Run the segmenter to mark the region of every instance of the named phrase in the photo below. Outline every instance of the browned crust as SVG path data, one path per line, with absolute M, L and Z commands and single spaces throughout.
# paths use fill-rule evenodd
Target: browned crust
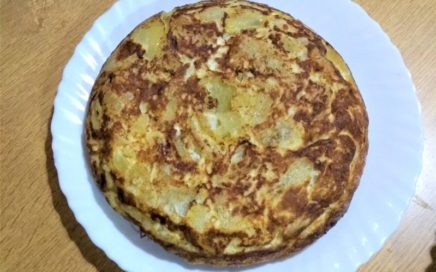
M 139 223 L 134 219 L 125 214 L 125 218 L 134 223 L 140 228 L 143 235 L 162 245 L 165 249 L 186 259 L 191 263 L 196 264 L 207 264 L 219 267 L 227 267 L 231 266 L 238 267 L 246 266 L 264 263 L 289 257 L 296 254 L 303 249 L 314 242 L 320 237 L 329 231 L 347 211 L 353 195 L 359 183 L 365 165 L 366 157 L 369 145 L 367 138 L 362 144 L 362 150 L 359 157 L 355 161 L 354 174 L 351 175 L 350 182 L 352 184 L 347 192 L 342 195 L 341 200 L 336 203 L 340 204 L 339 209 L 332 211 L 327 221 L 323 224 L 318 226 L 309 237 L 302 239 L 296 241 L 295 246 L 288 248 L 269 251 L 256 251 L 245 254 L 221 256 L 215 256 L 213 257 L 197 254 L 183 250 L 155 237 L 150 233 L 143 229 Z M 97 183 L 101 185 L 101 177 L 95 176 Z M 363 104 L 363 100 L 359 92 L 359 97 Z
M 348 184 L 345 186 L 346 190 L 341 196 L 340 200 L 333 202 L 337 207 L 329 210 L 328 219 L 311 232 L 310 236 L 303 238 L 298 238 L 292 247 L 283 247 L 272 250 L 255 251 L 248 253 L 243 253 L 232 255 L 219 255 L 213 256 L 197 253 L 189 252 L 160 239 L 143 229 L 142 230 L 145 235 L 154 240 L 170 251 L 184 258 L 193 263 L 200 264 L 209 264 L 220 267 L 229 266 L 243 266 L 261 263 L 290 256 L 296 253 L 313 242 L 335 225 L 338 220 L 343 216 L 347 209 L 354 192 L 357 187 L 364 168 L 368 145 L 367 130 L 368 118 L 364 110 L 362 123 L 365 127 L 365 134 L 359 148 L 358 157 L 352 160 L 354 165 L 349 176 Z M 103 191 L 107 191 L 105 187 L 107 182 L 103 175 L 98 174 L 97 168 L 102 167 L 92 163 L 92 171 L 97 183 L 99 184 Z M 92 137 L 92 130 L 88 113 L 86 124 L 86 140 L 89 153 L 93 153 L 93 145 L 90 140 Z M 143 52 L 133 45 L 128 47 L 130 51 L 128 55 L 134 53 L 141 59 Z M 121 203 L 134 206 L 134 201 L 124 200 L 125 196 L 118 199 Z M 141 225 L 128 215 L 124 214 L 122 210 L 119 210 L 125 217 L 137 225 L 142 228 Z M 364 103 L 360 93 L 356 91 L 360 104 L 364 109 Z M 95 94 L 98 93 L 93 90 L 90 100 L 98 99 Z M 357 90 L 357 87 L 354 82 L 350 82 L 352 89 Z M 127 56 L 122 54 L 118 58 L 124 58 Z M 263 5 L 262 6 L 270 10 L 275 10 Z

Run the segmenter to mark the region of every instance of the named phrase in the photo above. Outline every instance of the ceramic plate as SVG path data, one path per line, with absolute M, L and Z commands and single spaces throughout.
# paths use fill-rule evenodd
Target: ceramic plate
M 411 77 L 397 49 L 377 23 L 372 20 L 361 7 L 349 0 L 298 0 L 284 1 L 262 1 L 288 13 L 301 20 L 335 47 L 347 62 L 356 80 L 365 102 L 369 116 L 369 151 L 363 176 L 347 213 L 329 232 L 299 254 L 284 260 L 247 268 L 254 271 L 352 271 L 380 249 L 386 239 L 397 227 L 415 189 L 415 183 L 421 167 L 423 141 L 419 106 Z M 137 229 L 111 209 L 94 183 L 87 164 L 83 140 L 85 114 L 91 88 L 104 62 L 119 43 L 133 28 L 145 19 L 162 10 L 168 10 L 191 1 L 121 0 L 99 18 L 78 45 L 72 57 L 65 68 L 54 104 L 54 113 L 51 126 L 53 139 L 52 145 L 60 186 L 77 220 L 84 228 L 92 241 L 123 269 L 129 271 L 153 271 L 218 270 L 205 266 L 194 266 L 167 252 L 156 244 L 140 236 Z

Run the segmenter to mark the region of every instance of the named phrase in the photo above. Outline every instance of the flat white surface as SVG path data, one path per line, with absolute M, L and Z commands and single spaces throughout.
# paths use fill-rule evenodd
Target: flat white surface
M 398 225 L 402 214 L 415 190 L 415 183 L 421 169 L 423 144 L 419 105 L 410 75 L 397 49 L 378 25 L 356 4 L 347 0 L 288 0 L 261 1 L 282 10 L 301 20 L 335 47 L 347 62 L 362 93 L 369 116 L 369 151 L 363 176 L 347 213 L 329 232 L 299 254 L 284 260 L 248 268 L 246 270 L 261 271 L 353 271 L 381 248 L 386 239 Z M 194 266 L 167 252 L 158 245 L 140 236 L 134 226 L 116 214 L 106 202 L 92 179 L 86 159 L 83 141 L 83 123 L 90 91 L 103 63 L 118 44 L 133 28 L 145 19 L 162 10 L 169 10 L 176 6 L 194 1 L 121 0 L 100 17 L 78 45 L 72 57 L 65 68 L 55 101 L 52 123 L 53 149 L 55 163 L 61 188 L 78 221 L 84 228 L 92 241 L 123 269 L 129 271 L 151 271 L 220 270 L 204 266 Z

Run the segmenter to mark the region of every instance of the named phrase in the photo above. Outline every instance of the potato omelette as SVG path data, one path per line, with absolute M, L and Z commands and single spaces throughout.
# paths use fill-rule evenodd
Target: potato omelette
M 247 1 L 226 0 L 199 2 L 157 14 L 140 24 L 122 41 L 103 66 L 92 90 L 86 124 L 86 141 L 93 175 L 110 205 L 118 212 L 139 227 L 142 232 L 168 250 L 194 263 L 204 263 L 219 266 L 235 266 L 255 264 L 292 255 L 311 243 L 333 226 L 347 209 L 362 173 L 368 146 L 368 118 L 361 95 L 345 62 L 330 44 L 292 16 L 268 6 Z

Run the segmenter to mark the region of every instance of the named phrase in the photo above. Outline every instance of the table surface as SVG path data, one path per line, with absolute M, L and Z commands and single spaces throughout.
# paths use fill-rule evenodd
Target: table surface
M 94 20 L 113 4 L 114 0 L 66 0 L 62 1 L 48 0 L 1 0 L 0 4 L 1 114 L 0 152 L 1 156 L 0 219 L 0 271 L 120 271 L 116 264 L 109 260 L 100 249 L 94 246 L 73 216 L 59 187 L 55 168 L 53 164 L 49 126 L 53 109 L 53 101 L 62 72 L 76 45 L 91 26 Z M 425 133 L 424 165 L 417 187 L 416 194 L 411 201 L 398 229 L 385 243 L 382 249 L 361 267 L 360 271 L 436 271 L 436 243 L 435 238 L 436 220 L 436 112 L 436 6 L 433 0 L 358 0 L 359 4 L 379 23 L 399 48 L 412 74 L 422 106 L 422 114 Z

